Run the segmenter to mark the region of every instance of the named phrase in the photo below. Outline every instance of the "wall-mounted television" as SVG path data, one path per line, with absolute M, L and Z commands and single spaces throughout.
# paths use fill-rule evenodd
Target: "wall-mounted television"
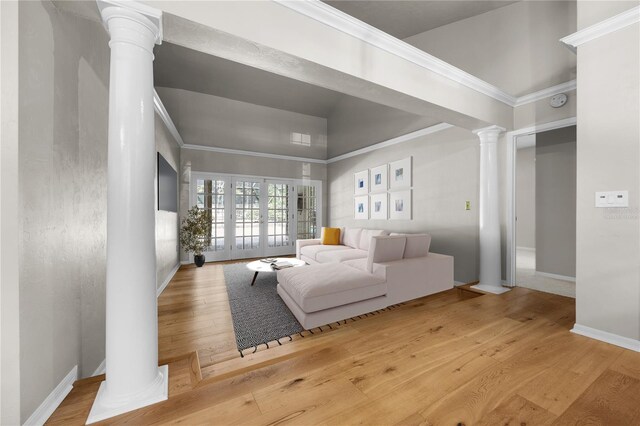
M 158 210 L 174 212 L 178 212 L 178 181 L 177 172 L 159 152 L 157 155 L 157 171 L 158 175 L 157 182 L 157 190 Z

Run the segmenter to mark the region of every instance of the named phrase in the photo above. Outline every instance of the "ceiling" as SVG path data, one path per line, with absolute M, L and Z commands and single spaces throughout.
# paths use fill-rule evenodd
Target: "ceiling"
M 397 38 L 402 39 L 445 25 L 487 12 L 517 2 L 504 0 L 493 1 L 477 0 L 468 1 L 462 0 L 441 0 L 437 1 L 425 0 L 325 0 L 324 2 L 356 18 Z
M 154 66 L 154 86 L 187 90 L 298 113 L 327 118 L 337 103 L 344 95 L 340 93 L 278 75 L 272 73 L 166 42 L 156 48 Z

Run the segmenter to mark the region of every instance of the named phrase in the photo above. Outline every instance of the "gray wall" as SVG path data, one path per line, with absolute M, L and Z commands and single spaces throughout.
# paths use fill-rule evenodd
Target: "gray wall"
M 179 265 L 178 218 L 178 212 L 157 211 L 157 190 L 156 192 L 156 250 L 157 272 L 157 287 L 159 288 L 169 277 L 172 271 Z M 180 156 L 180 149 L 177 143 L 166 127 L 157 113 L 155 115 L 155 127 L 156 149 L 179 174 Z M 157 173 L 156 175 L 156 186 L 157 184 Z
M 329 225 L 334 226 L 351 226 L 411 233 L 426 232 L 432 235 L 431 251 L 455 256 L 455 281 L 470 282 L 478 279 L 479 254 L 478 211 L 479 143 L 476 136 L 464 129 L 453 128 L 448 130 L 400 144 L 329 164 L 328 171 Z M 353 216 L 354 172 L 388 163 L 413 155 L 413 221 L 354 220 Z M 471 211 L 465 211 L 466 200 L 471 201 Z
M 515 96 L 519 96 L 565 82 L 575 78 L 576 56 L 558 42 L 559 39 L 576 31 L 576 1 L 521 1 L 492 11 L 459 21 L 407 38 L 405 41 L 502 89 Z
M 109 55 L 108 37 L 101 24 L 59 12 L 50 2 L 19 2 L 20 47 L 19 56 L 20 77 L 19 132 L 20 210 L 22 243 L 20 247 L 20 329 L 21 419 L 25 421 L 76 364 L 81 376 L 91 375 L 104 358 L 105 326 L 106 207 L 107 135 Z
M 581 45 L 578 50 L 578 96 L 577 155 L 577 216 L 576 319 L 578 324 L 640 341 L 640 167 L 640 79 L 640 24 L 636 23 Z M 629 190 L 629 208 L 612 209 L 594 208 L 595 191 Z M 578 3 L 580 17 L 583 8 L 591 9 L 588 1 Z M 613 9 L 610 14 L 599 15 L 599 20 L 620 12 Z
M 326 154 L 330 158 L 380 142 L 436 124 L 438 120 L 431 117 L 420 116 L 396 109 L 351 97 L 344 97 L 336 105 L 328 119 L 328 139 L 330 143 Z
M 327 142 L 327 120 L 324 118 L 296 113 L 185 90 L 158 87 L 157 91 L 185 143 L 278 154 L 320 159 L 326 158 Z M 291 144 L 291 132 L 310 134 L 311 138 L 311 147 Z M 287 97 L 295 94 L 286 94 Z
M 536 271 L 544 272 L 571 277 L 575 277 L 576 235 L 576 126 L 572 126 L 536 134 L 536 183 L 535 187 L 536 195 L 536 224 L 535 229 L 537 249 L 536 254 Z
M 327 221 L 327 166 L 323 164 L 268 158 L 253 156 L 212 152 L 199 150 L 181 149 L 182 168 L 179 172 L 181 181 L 180 186 L 180 215 L 184 216 L 189 207 L 189 184 L 191 172 L 203 172 L 260 176 L 293 179 L 301 179 L 306 178 L 322 181 L 323 192 L 322 196 L 323 206 L 323 223 Z M 181 259 L 185 261 L 190 258 L 182 252 Z
M 536 163 L 535 146 L 526 148 L 518 149 L 516 160 L 516 214 L 517 218 L 516 227 L 516 247 L 530 248 L 534 249 L 536 246 L 536 238 L 535 234 L 536 226 Z

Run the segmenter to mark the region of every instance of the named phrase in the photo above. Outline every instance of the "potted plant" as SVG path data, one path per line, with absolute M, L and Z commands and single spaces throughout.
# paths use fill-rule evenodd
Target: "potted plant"
M 180 236 L 180 241 L 183 248 L 186 252 L 194 254 L 194 262 L 197 267 L 202 267 L 205 262 L 205 257 L 203 253 L 207 246 L 206 241 L 208 228 L 209 224 L 206 212 L 200 209 L 196 205 L 187 211 L 187 216 L 182 220 Z

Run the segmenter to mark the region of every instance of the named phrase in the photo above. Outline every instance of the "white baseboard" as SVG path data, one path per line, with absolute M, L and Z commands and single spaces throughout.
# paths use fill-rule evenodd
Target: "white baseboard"
M 537 250 L 534 248 L 528 247 L 524 247 L 518 246 L 515 248 L 518 250 L 525 251 L 534 252 Z
M 100 375 L 105 374 L 106 370 L 106 359 L 104 359 L 92 374 L 92 377 Z
M 182 263 L 180 261 L 168 275 L 162 284 L 157 290 L 157 297 L 159 297 L 161 293 L 162 293 L 176 273 L 180 267 Z
M 179 263 L 182 265 L 188 265 L 193 263 L 193 261 L 189 260 L 183 260 Z
M 539 271 L 535 270 L 535 275 L 537 275 L 549 278 L 566 281 L 572 282 L 576 283 L 576 278 L 574 277 L 555 274 L 544 272 Z
M 33 413 L 26 421 L 23 425 L 28 426 L 39 426 L 44 424 L 71 391 L 74 383 L 78 378 L 78 368 L 76 364 L 71 370 Z
M 571 331 L 572 332 L 587 337 L 598 340 L 621 347 L 635 351 L 640 353 L 640 340 L 636 340 L 593 328 L 581 325 L 576 323 Z

